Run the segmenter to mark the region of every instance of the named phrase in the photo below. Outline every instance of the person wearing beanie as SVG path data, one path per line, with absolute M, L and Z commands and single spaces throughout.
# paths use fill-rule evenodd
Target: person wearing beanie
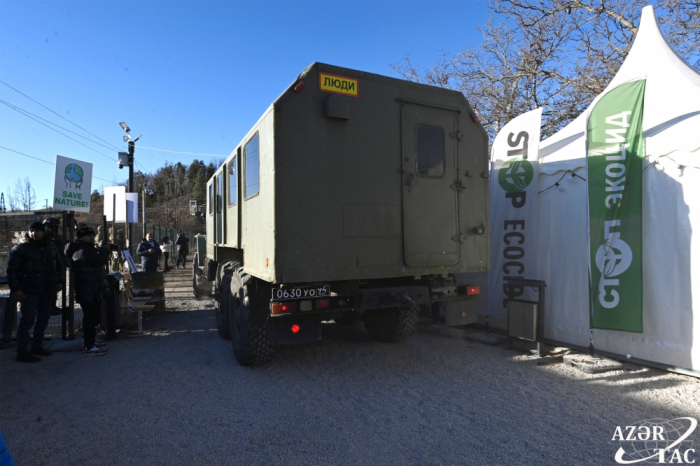
M 109 248 L 109 243 L 103 243 L 99 249 L 95 247 L 96 234 L 90 226 L 82 225 L 76 231 L 77 240 L 66 245 L 65 254 L 72 265 L 75 281 L 75 292 L 76 300 L 81 306 L 83 313 L 84 355 L 89 356 L 101 356 L 107 353 L 106 344 L 96 342 L 96 328 L 99 323 L 101 311 L 102 299 L 110 294 L 109 286 L 106 280 L 105 266 L 111 257 L 111 252 Z
M 56 298 L 56 293 L 60 288 L 60 278 L 62 271 L 62 263 L 58 250 L 45 233 L 44 225 L 40 222 L 32 222 L 19 244 L 13 247 L 9 254 L 7 273 L 11 294 L 11 299 L 21 303 L 21 317 L 17 330 L 17 362 L 38 362 L 42 359 L 36 356 L 50 356 L 52 353 L 42 347 L 44 335 Z M 34 330 L 30 348 L 29 330 L 33 325 Z

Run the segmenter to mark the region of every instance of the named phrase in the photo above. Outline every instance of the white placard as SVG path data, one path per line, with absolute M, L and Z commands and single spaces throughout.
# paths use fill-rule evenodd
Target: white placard
M 113 212 L 116 216 L 115 223 L 124 223 L 127 219 L 129 223 L 138 223 L 138 217 L 139 213 L 138 206 L 138 193 L 126 193 L 126 188 L 123 186 L 114 186 L 112 187 L 105 187 L 104 192 L 104 210 L 103 214 L 107 217 L 107 221 L 112 222 Z M 116 213 L 113 209 L 113 203 L 115 199 L 116 194 Z
M 54 189 L 53 208 L 57 210 L 61 210 L 90 213 L 91 192 L 92 166 L 91 163 L 56 155 L 56 167 Z
M 126 202 L 127 218 L 128 223 L 138 223 L 138 218 L 139 212 L 138 205 L 138 193 L 125 193 Z
M 107 217 L 107 221 L 109 222 L 113 221 L 113 212 L 115 215 L 117 223 L 124 223 L 126 216 L 126 205 L 125 200 L 126 188 L 123 186 L 104 187 L 104 209 L 103 214 Z M 116 213 L 113 209 L 114 195 L 116 195 Z

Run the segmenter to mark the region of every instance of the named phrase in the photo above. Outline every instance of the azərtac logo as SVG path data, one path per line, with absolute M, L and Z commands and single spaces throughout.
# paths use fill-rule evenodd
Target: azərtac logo
M 696 428 L 698 423 L 696 419 L 687 416 L 669 420 L 657 419 L 644 420 L 630 426 L 617 426 L 611 440 L 619 442 L 620 446 L 615 455 L 614 460 L 620 464 L 632 464 L 646 462 L 650 462 L 662 464 L 672 463 L 685 464 L 694 464 L 697 456 L 693 448 L 693 441 L 688 439 Z
M 534 177 L 534 170 L 531 164 L 528 160 L 519 158 L 514 158 L 506 161 L 500 169 L 498 175 L 498 181 L 501 188 L 510 193 L 521 192 L 530 185 Z

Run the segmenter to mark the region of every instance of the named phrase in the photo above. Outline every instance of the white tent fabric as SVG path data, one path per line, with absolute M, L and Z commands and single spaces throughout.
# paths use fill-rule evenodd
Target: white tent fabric
M 643 174 L 643 242 L 644 332 L 640 334 L 597 329 L 592 331 L 595 347 L 602 350 L 678 367 L 700 370 L 700 233 L 700 213 L 700 136 L 700 75 L 678 57 L 661 35 L 651 6 L 643 9 L 637 37 L 624 64 L 603 94 L 625 82 L 643 78 L 647 79 L 643 125 L 647 160 Z M 538 251 L 537 278 L 546 280 L 545 338 L 588 347 L 590 336 L 588 282 L 588 235 L 586 182 L 577 177 L 572 178 L 567 169 L 586 179 L 586 121 L 590 108 L 566 127 L 540 144 L 540 191 L 550 187 L 563 176 L 568 180 L 561 183 L 565 190 L 551 189 L 539 194 Z

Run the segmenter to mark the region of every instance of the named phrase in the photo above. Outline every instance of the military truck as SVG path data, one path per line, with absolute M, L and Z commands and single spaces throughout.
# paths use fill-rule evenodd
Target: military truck
M 194 238 L 193 284 L 195 295 L 214 294 L 217 329 L 222 338 L 231 339 L 235 357 L 242 366 L 267 362 L 279 346 L 321 339 L 322 323 L 363 324 L 370 335 L 379 341 L 394 341 L 411 335 L 421 314 L 444 319 L 447 326 L 476 322 L 478 287 L 456 283 L 455 274 L 488 270 L 490 263 L 487 135 L 465 97 L 459 92 L 314 62 L 269 107 L 207 183 L 206 234 Z

